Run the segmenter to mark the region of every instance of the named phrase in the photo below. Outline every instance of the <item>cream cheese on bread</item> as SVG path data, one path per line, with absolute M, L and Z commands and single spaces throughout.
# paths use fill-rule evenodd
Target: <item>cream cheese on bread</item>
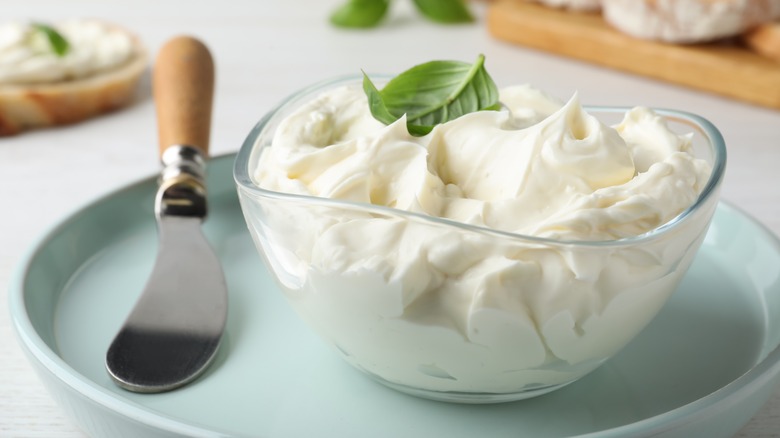
M 97 20 L 75 20 L 57 24 L 51 28 L 67 40 L 67 50 L 58 50 L 63 48 L 47 31 L 46 27 L 29 23 L 0 24 L 0 137 L 17 134 L 29 129 L 77 123 L 128 105 L 134 101 L 138 83 L 147 66 L 147 51 L 138 37 L 119 26 Z
M 0 84 L 14 84 L 21 85 L 30 84 L 53 83 L 83 78 L 119 67 L 131 59 L 134 52 L 132 37 L 122 30 L 97 21 L 85 20 L 74 20 L 57 24 L 55 28 L 69 43 L 69 50 L 62 57 L 53 51 L 45 34 L 28 23 L 11 23 L 0 25 Z

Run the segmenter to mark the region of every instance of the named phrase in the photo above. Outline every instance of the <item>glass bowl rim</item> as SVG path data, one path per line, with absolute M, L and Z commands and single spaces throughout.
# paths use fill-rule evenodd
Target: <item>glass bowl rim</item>
M 277 200 L 335 208 L 355 209 L 387 216 L 405 217 L 411 220 L 440 226 L 453 227 L 479 234 L 510 239 L 543 245 L 595 247 L 632 246 L 661 236 L 676 228 L 715 196 L 724 177 L 727 158 L 727 153 L 724 138 L 718 129 L 708 120 L 696 114 L 680 110 L 664 108 L 651 108 L 657 113 L 670 120 L 686 123 L 699 129 L 709 142 L 713 156 L 712 169 L 709 179 L 695 202 L 672 219 L 660 226 L 638 235 L 606 240 L 570 240 L 542 237 L 499 230 L 477 225 L 469 224 L 450 219 L 378 205 L 360 202 L 273 191 L 259 187 L 252 180 L 248 169 L 255 142 L 273 118 L 303 97 L 339 85 L 346 85 L 363 79 L 363 75 L 346 75 L 327 79 L 311 84 L 289 95 L 264 115 L 255 125 L 245 139 L 236 156 L 233 169 L 233 176 L 238 188 L 256 197 Z M 618 114 L 624 113 L 634 107 L 586 105 L 584 109 L 589 112 L 612 113 Z M 370 75 L 379 78 L 390 78 L 390 75 Z

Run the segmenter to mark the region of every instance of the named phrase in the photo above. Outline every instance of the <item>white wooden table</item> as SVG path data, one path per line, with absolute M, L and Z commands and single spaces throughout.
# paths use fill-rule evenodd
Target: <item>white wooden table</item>
M 362 32 L 337 30 L 329 25 L 326 18 L 338 0 L 298 2 L 271 1 L 97 0 L 32 0 L 20 1 L 2 0 L 0 22 L 13 19 L 51 21 L 66 18 L 95 17 L 112 21 L 134 30 L 154 53 L 168 37 L 181 33 L 194 34 L 207 42 L 214 54 L 218 70 L 212 140 L 213 153 L 235 152 L 254 123 L 279 100 L 299 87 L 328 77 L 359 72 L 396 72 L 431 59 L 455 59 L 470 61 L 479 53 L 485 53 L 489 70 L 499 86 L 528 82 L 564 99 L 578 89 L 584 103 L 612 105 L 643 105 L 684 109 L 707 117 L 722 130 L 729 148 L 729 164 L 722 196 L 762 222 L 775 233 L 780 234 L 780 111 L 769 110 L 505 44 L 488 36 L 483 20 L 473 25 L 442 27 L 423 20 L 408 6 L 409 0 L 396 0 L 389 20 L 378 30 Z M 33 132 L 0 141 L 0 309 L 0 437 L 84 437 L 83 433 L 62 413 L 45 391 L 17 345 L 7 310 L 7 286 L 19 257 L 34 238 L 77 207 L 132 181 L 151 175 L 158 169 L 154 111 L 147 78 L 142 86 L 140 102 L 125 110 L 71 127 Z M 780 391 L 739 433 L 739 437 L 780 437 Z

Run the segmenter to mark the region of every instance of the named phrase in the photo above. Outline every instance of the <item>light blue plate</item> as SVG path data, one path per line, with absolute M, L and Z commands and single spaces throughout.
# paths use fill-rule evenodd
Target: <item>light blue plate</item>
M 168 394 L 146 395 L 125 392 L 113 385 L 102 365 L 106 348 L 142 289 L 156 254 L 156 230 L 152 210 L 155 183 L 152 178 L 113 194 L 76 212 L 37 242 L 24 259 L 10 288 L 10 309 L 21 343 L 50 393 L 87 433 L 95 437 L 230 436 L 277 437 L 329 436 L 340 437 L 499 437 L 732 436 L 759 408 L 774 391 L 780 370 L 780 244 L 773 235 L 732 207 L 721 205 L 703 247 L 683 284 L 652 324 L 630 345 L 601 368 L 576 383 L 548 395 L 514 403 L 494 405 L 456 405 L 414 398 L 381 386 L 351 368 L 325 346 L 292 312 L 256 253 L 241 216 L 232 179 L 232 155 L 210 162 L 210 215 L 204 227 L 224 265 L 231 295 L 227 335 L 214 366 L 194 384 Z

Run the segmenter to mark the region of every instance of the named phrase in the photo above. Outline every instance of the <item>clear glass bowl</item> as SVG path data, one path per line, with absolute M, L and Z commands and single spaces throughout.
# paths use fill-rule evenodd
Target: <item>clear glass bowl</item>
M 719 188 L 725 170 L 726 152 L 722 136 L 712 124 L 698 116 L 674 110 L 657 110 L 677 133 L 693 133 L 694 152 L 712 165 L 712 175 L 697 201 L 671 221 L 647 233 L 634 237 L 608 241 L 561 241 L 504 232 L 380 206 L 270 191 L 258 187 L 252 177 L 262 149 L 270 146 L 276 128 L 286 116 L 321 92 L 361 80 L 350 76 L 317 84 L 294 94 L 267 115 L 252 130 L 237 155 L 234 173 L 244 217 L 260 254 L 297 313 L 350 364 L 389 387 L 421 397 L 451 402 L 488 403 L 518 400 L 549 392 L 579 379 L 613 356 L 650 322 L 670 296 L 689 267 L 705 235 L 717 205 Z M 312 252 L 332 242 L 324 237 L 329 229 L 349 230 L 367 226 L 398 232 L 397 245 L 414 244 L 415 236 L 424 236 L 429 246 L 413 259 L 399 260 L 393 251 L 372 251 L 370 242 L 353 241 L 330 251 L 356 251 L 384 270 L 336 270 L 312 263 Z M 511 262 L 508 269 L 487 270 L 479 281 L 446 275 L 448 268 L 462 262 L 446 258 L 454 242 L 483 257 Z M 586 110 L 608 124 L 617 123 L 628 108 L 590 107 Z M 444 280 L 424 282 L 432 267 L 446 274 Z M 407 277 L 390 275 L 386 271 L 412 273 Z

